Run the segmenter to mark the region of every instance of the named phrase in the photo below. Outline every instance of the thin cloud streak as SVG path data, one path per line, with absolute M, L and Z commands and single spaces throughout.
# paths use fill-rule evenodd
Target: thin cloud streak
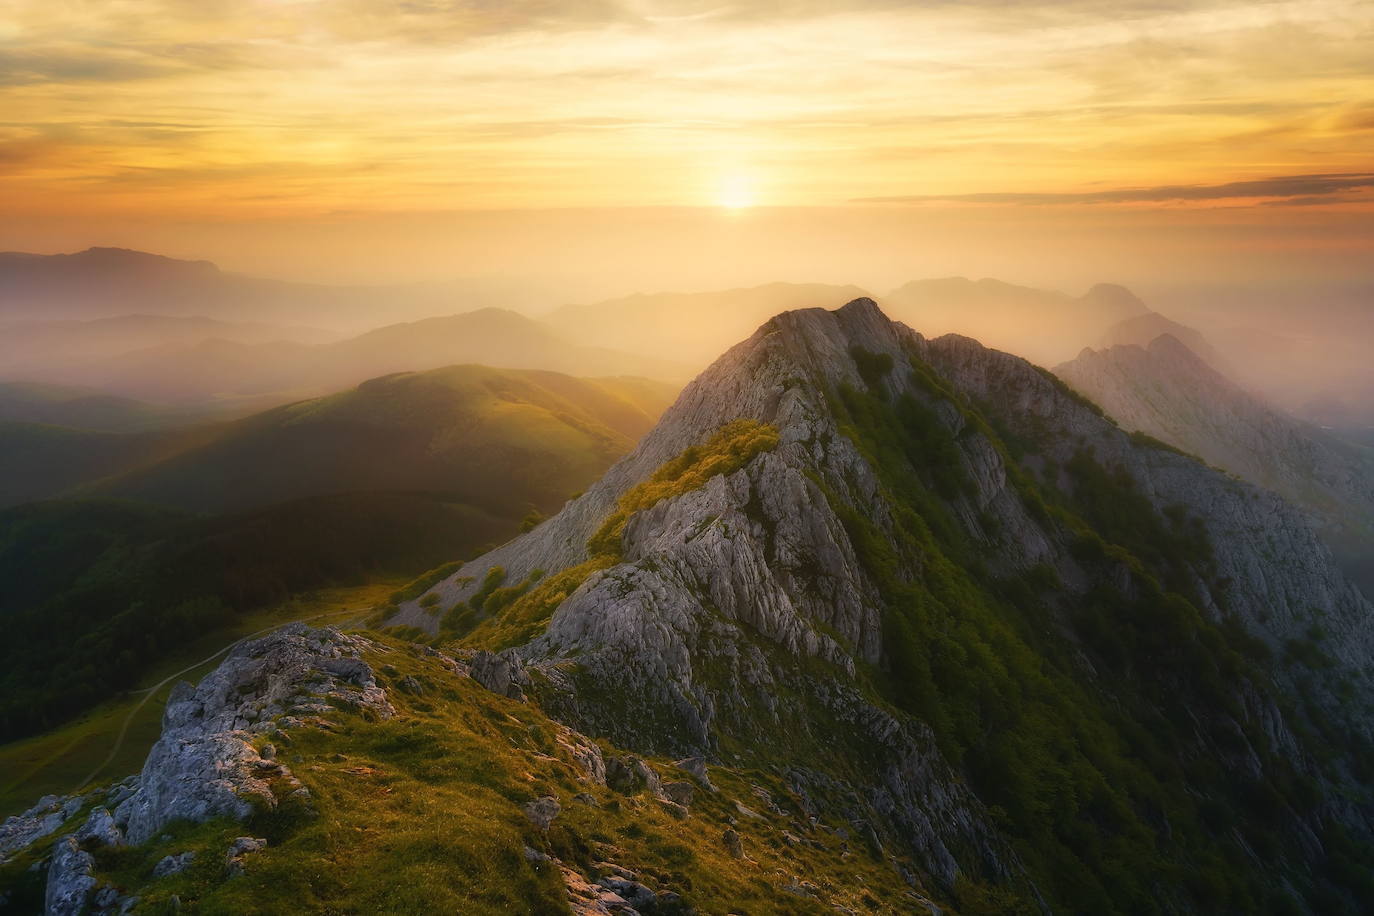
M 900 204 L 927 203 L 967 203 L 1005 205 L 1060 205 L 1232 200 L 1243 199 L 1301 199 L 1309 201 L 1354 190 L 1374 188 L 1374 172 L 1294 175 L 1232 182 L 1213 185 L 1172 185 L 1083 192 L 996 192 L 942 195 L 907 195 L 854 198 L 852 203 Z

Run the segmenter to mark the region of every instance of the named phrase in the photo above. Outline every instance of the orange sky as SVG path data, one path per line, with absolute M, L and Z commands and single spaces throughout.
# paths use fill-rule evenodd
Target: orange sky
M 1368 252 L 1374 165 L 1374 3 L 1328 0 L 1269 3 L 1045 2 L 902 3 L 789 0 L 735 5 L 669 0 L 510 0 L 6 0 L 0 17 L 0 247 L 42 251 L 115 243 L 211 258 L 239 269 L 353 280 L 517 269 L 520 233 L 533 229 L 541 247 L 560 244 L 539 212 L 555 209 L 600 214 L 583 222 L 560 216 L 569 238 L 626 223 L 623 208 L 708 208 L 707 235 L 753 208 L 812 208 L 803 245 L 830 246 L 825 210 L 874 211 L 873 224 L 940 243 L 946 222 L 959 245 L 935 272 L 978 272 L 979 232 L 1024 239 L 1037 228 L 1092 239 L 1095 226 L 1126 226 L 1120 246 L 1175 220 L 1232 253 L 1275 245 L 1308 266 Z M 488 232 L 504 240 L 495 260 L 480 242 Z M 669 235 L 655 245 L 693 244 L 701 235 Z

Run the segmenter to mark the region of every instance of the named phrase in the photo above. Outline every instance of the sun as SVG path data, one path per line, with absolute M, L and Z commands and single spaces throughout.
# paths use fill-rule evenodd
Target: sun
M 753 184 L 746 176 L 736 175 L 727 178 L 719 188 L 716 199 L 717 205 L 727 210 L 736 211 L 753 206 L 756 202 L 757 195 Z

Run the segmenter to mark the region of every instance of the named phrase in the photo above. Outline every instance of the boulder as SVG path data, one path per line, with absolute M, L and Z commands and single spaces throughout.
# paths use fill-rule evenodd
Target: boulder
M 479 651 L 473 655 L 469 662 L 470 674 L 472 678 L 491 692 L 516 700 L 525 701 L 524 687 L 528 685 L 528 676 L 519 658 L 512 653 L 494 653 L 487 651 Z
M 262 638 L 239 645 L 198 687 L 182 681 L 172 692 L 163 717 L 163 733 L 147 758 L 135 791 L 121 802 L 114 816 L 134 845 L 147 841 L 174 820 L 204 821 L 221 815 L 243 820 L 255 805 L 270 809 L 284 796 L 308 797 L 288 768 L 276 762 L 274 745 L 265 758 L 252 744 L 262 734 L 275 734 L 293 720 L 287 713 L 318 707 L 332 712 L 338 704 L 385 718 L 395 713 L 361 652 L 382 649 L 370 641 L 329 628 L 315 629 L 295 623 Z
M 561 805 L 555 796 L 543 796 L 526 804 L 523 809 L 526 816 L 536 827 L 543 831 L 547 831 L 555 818 L 559 815 L 562 809 Z

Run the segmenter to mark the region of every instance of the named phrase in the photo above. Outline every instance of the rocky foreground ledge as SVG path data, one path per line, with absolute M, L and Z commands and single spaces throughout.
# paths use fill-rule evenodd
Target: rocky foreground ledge
M 372 641 L 329 628 L 293 624 L 237 647 L 197 687 L 183 681 L 173 689 L 163 716 L 162 732 L 140 773 L 100 793 L 69 798 L 46 797 L 28 811 L 0 825 L 0 864 L 27 846 L 77 822 L 77 814 L 89 811 L 84 822 L 56 842 L 47 869 L 46 914 L 127 913 L 137 901 L 113 888 L 102 887 L 93 875 L 93 847 L 143 844 L 175 821 L 203 822 L 216 817 L 247 818 L 256 808 L 272 810 L 289 798 L 308 800 L 309 792 L 277 757 L 273 738 L 286 729 L 312 724 L 328 726 L 325 716 L 343 707 L 389 719 L 395 712 L 362 653 L 387 650 Z M 241 867 L 242 856 L 261 848 L 262 841 L 244 836 L 227 853 L 228 868 Z M 172 856 L 158 867 L 166 875 L 188 864 L 188 859 Z

